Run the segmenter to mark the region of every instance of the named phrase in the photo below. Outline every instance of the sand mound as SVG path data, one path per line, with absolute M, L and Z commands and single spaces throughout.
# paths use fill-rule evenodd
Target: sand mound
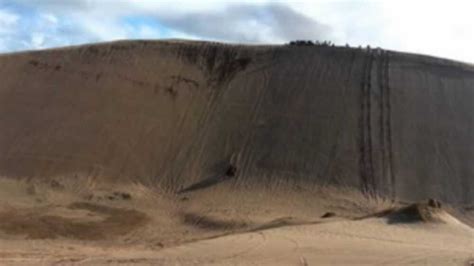
M 375 217 L 383 218 L 390 224 L 422 223 L 439 223 L 454 226 L 460 226 L 466 228 L 470 227 L 458 220 L 458 219 L 442 208 L 441 203 L 436 200 L 429 199 L 427 202 L 420 202 L 407 205 L 407 206 L 391 208 L 360 218 L 355 219 L 357 220 Z
M 414 223 L 419 222 L 432 223 L 430 222 L 439 223 L 445 223 L 449 221 L 445 218 L 449 216 L 443 209 L 436 207 L 431 206 L 426 203 L 416 203 L 393 211 L 389 214 L 386 217 L 389 223 Z

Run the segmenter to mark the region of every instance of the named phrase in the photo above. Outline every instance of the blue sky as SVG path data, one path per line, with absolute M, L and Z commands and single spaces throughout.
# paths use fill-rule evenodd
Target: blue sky
M 379 46 L 385 48 L 427 54 L 470 62 L 474 62 L 474 21 L 471 13 L 474 7 L 473 1 L 453 0 L 449 1 L 421 0 L 376 1 L 362 0 L 316 0 L 282 1 L 256 0 L 229 1 L 207 0 L 200 1 L 180 0 L 173 1 L 145 0 L 0 0 L 0 52 L 9 52 L 124 39 L 152 39 L 173 38 L 198 39 L 229 42 L 250 43 L 283 43 L 296 39 L 329 40 L 342 45 L 348 43 L 354 46 L 363 45 Z

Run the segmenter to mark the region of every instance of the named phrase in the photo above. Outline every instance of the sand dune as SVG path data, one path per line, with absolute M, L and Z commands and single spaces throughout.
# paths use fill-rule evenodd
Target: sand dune
M 346 265 L 350 264 L 395 265 L 464 265 L 474 258 L 474 178 L 473 66 L 443 59 L 390 51 L 314 46 L 247 46 L 169 40 L 165 41 L 126 41 L 31 52 L 0 55 L 0 265 L 72 264 L 217 265 Z
M 305 184 L 332 184 L 350 186 L 366 191 L 406 200 L 421 200 L 430 197 L 457 204 L 473 204 L 474 145 L 473 140 L 473 86 L 474 70 L 473 66 L 441 59 L 387 51 L 324 47 L 268 46 L 238 46 L 201 42 L 157 42 L 135 41 L 83 46 L 62 49 L 4 55 L 0 56 L 0 125 L 2 129 L 0 136 L 0 174 L 12 177 L 70 177 L 93 176 L 115 180 L 136 180 L 160 185 L 163 189 L 175 191 L 205 179 L 221 176 L 229 164 L 236 164 L 239 174 L 238 183 L 242 185 L 276 183 L 286 179 Z

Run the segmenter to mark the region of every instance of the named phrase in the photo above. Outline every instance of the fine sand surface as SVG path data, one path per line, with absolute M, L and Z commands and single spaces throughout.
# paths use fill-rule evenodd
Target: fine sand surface
M 48 50 L 0 55 L 0 265 L 351 265 L 470 265 L 474 257 L 474 66 L 443 59 L 376 49 L 312 46 L 251 46 L 169 40 L 165 41 L 125 41 Z
M 434 212 L 420 218 L 415 213 L 403 211 L 402 205 L 375 198 L 368 198 L 353 190 L 330 187 L 298 188 L 248 188 L 244 190 L 229 183 L 221 186 L 183 195 L 172 195 L 137 184 L 124 186 L 98 183 L 93 180 L 80 181 L 56 180 L 52 182 L 17 180 L 1 178 L 0 184 L 0 265 L 101 265 L 105 264 L 174 265 L 367 265 L 465 265 L 474 255 L 474 230 L 444 210 L 428 209 Z M 452 213 L 461 217 L 468 223 L 472 221 L 473 213 L 466 209 L 461 213 L 446 206 Z M 328 212 L 336 214 L 328 218 L 320 218 Z M 394 211 L 402 208 L 401 214 Z

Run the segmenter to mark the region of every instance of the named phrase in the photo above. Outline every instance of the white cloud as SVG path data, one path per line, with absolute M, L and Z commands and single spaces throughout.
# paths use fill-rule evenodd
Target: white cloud
M 19 18 L 20 17 L 16 14 L 12 12 L 5 9 L 0 9 L 0 26 L 10 26 L 16 24 Z
M 155 18 L 168 27 L 190 34 L 195 34 L 202 37 L 225 41 L 240 42 L 286 42 L 292 39 L 323 39 L 330 38 L 331 30 L 329 26 L 320 23 L 315 19 L 304 15 L 287 6 L 279 4 L 265 4 L 256 6 L 252 5 L 238 4 L 240 5 L 229 5 L 222 9 L 203 12 L 190 12 L 177 16 L 173 14 L 163 14 L 159 13 L 155 14 Z
M 51 14 L 41 14 L 41 18 L 45 21 L 51 24 L 55 24 L 54 25 L 58 24 L 58 22 L 59 22 L 57 17 Z
M 45 37 L 42 33 L 34 32 L 33 34 L 32 32 L 31 40 L 30 42 L 33 48 L 38 49 L 43 47 L 45 39 Z
M 3 34 L 8 33 L 13 31 L 17 24 L 20 17 L 16 14 L 8 10 L 4 9 L 0 9 L 0 34 Z
M 474 61 L 474 53 L 469 51 L 474 44 L 474 22 L 471 18 L 471 11 L 474 7 L 474 3 L 461 1 L 439 2 L 435 1 L 429 2 L 422 1 L 418 2 L 407 2 L 400 4 L 387 4 L 382 6 L 381 11 L 384 17 L 384 29 L 381 33 L 381 39 L 385 40 L 390 47 L 394 49 L 400 49 L 413 52 L 449 57 L 465 61 Z
M 149 26 L 145 25 L 143 25 L 139 27 L 137 31 L 133 30 L 137 37 L 142 39 L 153 38 L 160 35 L 160 31 L 156 28 Z
M 127 38 L 127 33 L 125 27 L 119 24 L 116 20 L 112 19 L 96 17 L 88 17 L 86 20 L 79 16 L 74 16 L 77 24 L 81 31 L 85 32 L 90 35 L 91 38 L 101 41 L 121 39 Z

